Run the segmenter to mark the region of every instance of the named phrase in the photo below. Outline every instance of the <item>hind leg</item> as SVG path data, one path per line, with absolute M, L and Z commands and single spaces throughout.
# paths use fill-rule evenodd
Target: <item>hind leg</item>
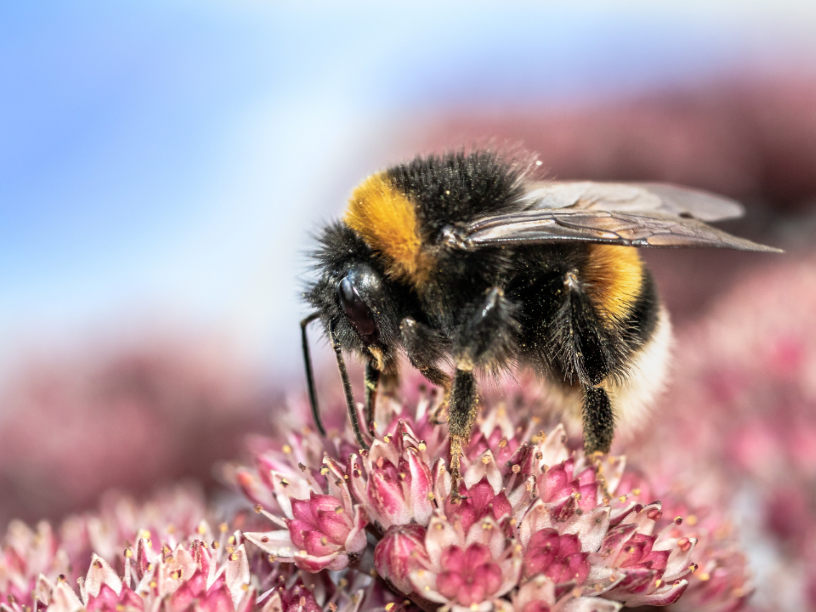
M 587 456 L 597 452 L 608 453 L 611 447 L 614 435 L 614 416 L 611 403 L 608 395 L 604 389 L 599 387 L 584 387 L 583 392 L 583 418 L 584 450 Z
M 562 300 L 544 331 L 546 345 L 552 347 L 552 361 L 567 383 L 578 383 L 582 391 L 582 419 L 585 451 L 589 456 L 597 452 L 608 453 L 613 440 L 615 423 L 614 410 L 608 395 L 600 385 L 616 367 L 618 354 L 614 347 L 615 340 L 596 311 L 583 285 L 573 273 L 567 273 L 563 279 Z

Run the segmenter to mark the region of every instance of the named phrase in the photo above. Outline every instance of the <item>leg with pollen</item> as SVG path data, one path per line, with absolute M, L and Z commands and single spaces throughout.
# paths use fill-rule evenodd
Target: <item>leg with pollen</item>
M 514 354 L 519 327 L 515 315 L 518 307 L 505 297 L 502 288 L 494 287 L 466 310 L 469 314 L 453 341 L 453 353 L 457 368 L 451 390 L 449 408 L 449 428 L 451 440 L 452 497 L 455 501 L 459 497 L 460 462 L 464 447 L 468 444 L 477 415 L 478 395 L 473 370 L 479 367 L 498 369 L 505 366 Z
M 451 469 L 452 483 L 451 496 L 453 500 L 459 500 L 459 485 L 461 478 L 460 461 L 463 451 L 469 440 L 477 414 L 478 402 L 476 385 L 472 371 L 457 369 L 451 390 L 449 408 L 449 428 L 451 443 Z
M 379 380 L 380 380 L 380 371 L 376 366 L 376 361 L 372 359 L 366 363 L 365 376 L 365 411 L 366 425 L 370 430 L 374 421 L 374 411 L 376 403 Z

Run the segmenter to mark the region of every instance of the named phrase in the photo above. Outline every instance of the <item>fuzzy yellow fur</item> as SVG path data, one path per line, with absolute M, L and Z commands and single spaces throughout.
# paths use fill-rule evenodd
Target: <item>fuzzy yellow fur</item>
M 629 315 L 641 292 L 644 268 L 636 248 L 592 243 L 589 247 L 589 257 L 581 275 L 591 300 L 601 317 L 608 322 L 618 321 Z
M 415 205 L 406 195 L 393 187 L 383 173 L 370 176 L 354 190 L 344 220 L 347 225 L 361 236 L 366 243 L 384 258 L 388 275 L 413 283 L 416 287 L 424 281 L 430 269 L 429 255 L 423 251 Z

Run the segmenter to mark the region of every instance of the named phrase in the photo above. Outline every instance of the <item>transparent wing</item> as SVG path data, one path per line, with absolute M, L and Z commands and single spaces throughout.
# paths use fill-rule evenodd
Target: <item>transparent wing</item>
M 781 252 L 777 249 L 734 236 L 710 226 L 703 222 L 740 216 L 744 210 L 738 203 L 708 193 L 662 184 L 582 183 L 532 183 L 524 198 L 526 207 L 522 211 L 482 218 L 465 227 L 447 233 L 443 239 L 453 248 L 472 250 L 488 246 L 574 242 L 595 242 L 642 247 L 714 247 L 752 251 Z
M 544 209 L 563 209 L 598 210 L 633 213 L 658 213 L 685 218 L 693 218 L 703 221 L 718 221 L 742 216 L 744 209 L 739 203 L 724 197 L 698 190 L 661 183 L 556 182 L 530 183 L 523 199 L 527 210 Z

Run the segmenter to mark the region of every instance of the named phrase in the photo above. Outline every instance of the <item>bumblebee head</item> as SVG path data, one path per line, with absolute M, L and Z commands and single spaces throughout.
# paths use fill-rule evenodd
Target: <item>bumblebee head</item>
M 378 310 L 376 304 L 382 301 L 383 286 L 379 276 L 368 264 L 363 263 L 352 266 L 336 285 L 337 299 L 341 310 L 350 325 L 357 334 L 364 347 L 368 348 L 376 344 L 380 336 L 379 326 L 374 312 Z
M 368 246 L 351 230 L 342 223 L 327 226 L 320 238 L 321 247 L 314 255 L 319 278 L 307 287 L 304 298 L 312 305 L 319 316 L 330 339 L 334 338 L 342 348 L 376 360 L 380 366 L 393 360 L 400 343 L 399 326 L 405 306 L 413 300 L 404 287 L 386 276 L 385 271 Z

